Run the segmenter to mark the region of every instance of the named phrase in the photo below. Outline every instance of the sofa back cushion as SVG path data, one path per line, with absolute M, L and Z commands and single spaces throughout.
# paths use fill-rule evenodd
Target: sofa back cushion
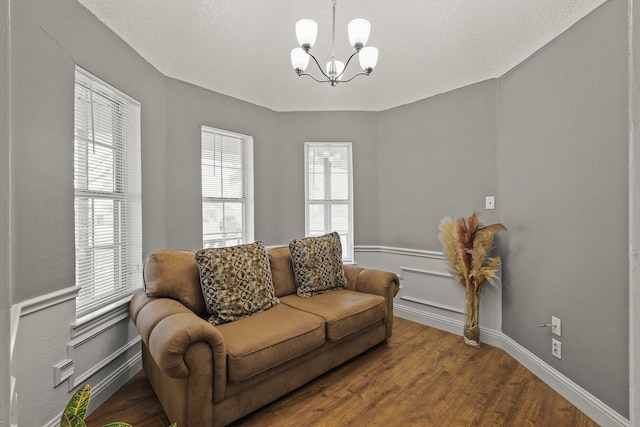
M 267 310 L 280 303 L 274 292 L 270 263 L 266 250 L 262 241 L 230 247 L 201 249 L 194 254 L 200 271 L 200 282 L 207 311 L 210 315 L 209 320 L 212 324 L 217 325 L 238 320 L 249 316 L 255 313 Z
M 156 253 L 148 257 L 145 262 L 143 274 L 146 295 L 150 297 L 169 298 L 179 301 L 199 316 L 203 316 L 207 314 L 204 300 L 200 285 L 200 279 L 199 270 L 192 251 L 165 250 Z
M 268 253 L 271 267 L 274 289 L 276 297 L 281 297 L 296 293 L 296 289 L 291 254 L 288 246 L 279 246 L 277 247 L 268 247 Z

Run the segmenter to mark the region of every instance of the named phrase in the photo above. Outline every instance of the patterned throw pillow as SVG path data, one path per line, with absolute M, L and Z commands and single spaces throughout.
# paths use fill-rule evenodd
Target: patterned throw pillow
M 266 250 L 262 242 L 231 247 L 203 249 L 199 250 L 194 255 L 199 267 L 201 286 L 207 310 L 210 315 L 209 322 L 217 325 L 241 319 L 257 312 L 264 311 L 278 304 L 280 300 L 275 296 L 270 265 Z
M 338 233 L 334 232 L 320 237 L 310 237 L 292 240 L 289 245 L 292 258 L 294 274 L 297 287 L 297 295 L 301 297 L 308 297 L 346 287 L 346 279 L 343 268 L 341 242 Z

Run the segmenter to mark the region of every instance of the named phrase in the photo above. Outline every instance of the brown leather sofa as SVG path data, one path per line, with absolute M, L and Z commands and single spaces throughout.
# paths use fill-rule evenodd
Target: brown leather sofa
M 390 337 L 393 323 L 393 299 L 399 288 L 398 277 L 392 273 L 344 265 L 348 288 L 305 298 L 297 296 L 289 247 L 268 248 L 275 292 L 281 303 L 268 310 L 234 322 L 214 326 L 206 320 L 207 314 L 200 287 L 199 270 L 192 251 L 163 251 L 148 257 L 144 269 L 145 289 L 135 294 L 130 303 L 130 316 L 142 336 L 143 367 L 156 394 L 170 420 L 182 427 L 224 426 L 275 400 Z

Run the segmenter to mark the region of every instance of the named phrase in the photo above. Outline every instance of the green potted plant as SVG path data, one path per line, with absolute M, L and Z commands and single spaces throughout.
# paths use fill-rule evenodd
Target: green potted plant
M 91 395 L 91 388 L 89 384 L 87 384 L 76 392 L 68 403 L 61 417 L 60 427 L 86 427 L 85 418 Z M 133 427 L 129 424 L 121 422 L 116 422 L 103 426 L 106 427 Z M 169 427 L 177 427 L 176 422 Z

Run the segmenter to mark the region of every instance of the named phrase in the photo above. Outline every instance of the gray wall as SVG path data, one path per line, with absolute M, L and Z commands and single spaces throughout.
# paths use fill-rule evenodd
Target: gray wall
M 23 0 L 11 2 L 12 24 L 12 184 L 14 303 L 74 285 L 75 279 L 73 195 L 73 151 L 74 67 L 76 63 L 128 94 L 142 103 L 143 230 L 145 254 L 164 247 L 164 201 L 163 168 L 156 165 L 164 165 L 166 109 L 163 83 L 165 78 L 74 0 L 48 1 Z
M 143 233 L 145 255 L 163 248 L 195 248 L 201 244 L 199 161 L 199 126 L 204 124 L 254 136 L 256 159 L 256 237 L 269 244 L 284 243 L 304 233 L 303 148 L 304 141 L 350 141 L 354 143 L 356 244 L 439 250 L 437 223 L 445 215 L 463 216 L 477 209 L 487 223 L 498 219 L 509 227 L 497 245 L 505 260 L 503 329 L 508 335 L 624 415 L 628 415 L 627 310 L 626 2 L 619 0 L 608 2 L 501 80 L 483 82 L 402 107 L 377 113 L 335 112 L 278 113 L 164 77 L 74 0 L 22 0 L 12 2 L 12 211 L 14 303 L 74 285 L 73 200 L 73 71 L 75 62 L 142 102 Z M 537 326 L 553 314 L 563 318 L 563 361 L 551 359 L 549 334 Z M 484 195 L 497 194 L 497 211 L 484 212 Z
M 503 328 L 505 333 L 623 415 L 628 417 L 628 203 L 626 1 L 611 1 L 603 5 L 501 80 L 499 90 L 500 117 L 497 164 L 499 187 L 497 202 L 500 218 L 510 229 L 500 240 L 500 252 L 504 255 Z M 550 356 L 551 334 L 538 325 L 550 322 L 552 314 L 562 319 L 562 361 Z
M 280 113 L 206 90 L 174 79 L 166 79 L 167 97 L 167 152 L 166 177 L 166 196 L 167 242 L 172 248 L 192 249 L 202 246 L 200 163 L 200 125 L 206 125 L 252 136 L 254 141 L 255 238 L 269 245 L 286 244 L 292 239 L 304 235 L 304 181 L 303 146 L 306 141 L 344 141 L 353 142 L 355 179 L 355 237 L 357 244 L 375 244 L 378 240 L 377 182 L 378 174 L 375 116 L 371 113 L 342 112 Z
M 380 244 L 387 246 L 439 251 L 438 226 L 440 219 L 446 216 L 469 216 L 474 210 L 480 212 L 482 221 L 489 222 L 494 219 L 493 212 L 484 210 L 485 196 L 495 194 L 496 188 L 495 164 L 496 152 L 495 99 L 495 81 L 490 80 L 462 88 L 408 105 L 377 113 L 380 166 L 380 205 Z
M 9 425 L 11 421 L 11 403 L 12 394 L 10 377 L 11 355 L 10 351 L 11 333 L 11 320 L 10 311 L 12 306 L 11 271 L 10 249 L 11 243 L 9 238 L 10 230 L 10 120 L 9 37 L 8 19 L 9 11 L 9 5 L 8 0 L 0 0 L 0 158 L 0 297 L 0 425 Z
M 11 231 L 13 303 L 23 303 L 16 338 L 15 352 L 11 370 L 16 379 L 18 421 L 20 425 L 42 426 L 53 425 L 70 397 L 68 387 L 78 387 L 83 378 L 94 387 L 93 403 L 99 403 L 120 387 L 139 366 L 139 339 L 127 317 L 126 306 L 113 310 L 106 319 L 76 328 L 73 295 L 75 281 L 73 157 L 74 87 L 75 63 L 118 88 L 142 103 L 142 171 L 144 252 L 148 253 L 166 247 L 164 169 L 166 149 L 166 102 L 163 76 L 102 24 L 75 0 L 11 0 L 11 17 L 0 22 L 3 29 L 11 23 L 11 45 L 8 51 L 11 61 L 11 212 L 12 216 Z M 54 382 L 55 366 L 72 373 L 61 385 Z M 5 364 L 0 367 L 5 378 Z
M 379 169 L 375 117 L 374 113 L 358 112 L 292 112 L 278 114 L 277 143 L 274 148 L 277 162 L 274 168 L 277 174 L 270 196 L 278 198 L 278 211 L 272 219 L 277 223 L 279 243 L 287 244 L 291 239 L 304 235 L 304 158 L 303 154 L 305 142 L 352 142 L 354 177 L 354 240 L 357 245 L 378 244 L 379 213 L 377 208 L 379 189 Z
M 167 96 L 167 157 L 168 161 L 165 166 L 167 227 L 167 243 L 169 247 L 177 249 L 195 249 L 202 246 L 202 219 L 200 162 L 201 148 L 200 137 L 201 124 L 251 136 L 254 140 L 254 184 L 256 220 L 255 238 L 268 244 L 277 239 L 276 228 L 271 226 L 271 216 L 276 214 L 279 208 L 277 194 L 272 198 L 271 191 L 271 181 L 276 179 L 272 175 L 278 160 L 275 156 L 276 136 L 276 113 L 268 109 L 205 90 L 190 84 L 166 78 Z M 268 211 L 271 215 L 262 215 Z

